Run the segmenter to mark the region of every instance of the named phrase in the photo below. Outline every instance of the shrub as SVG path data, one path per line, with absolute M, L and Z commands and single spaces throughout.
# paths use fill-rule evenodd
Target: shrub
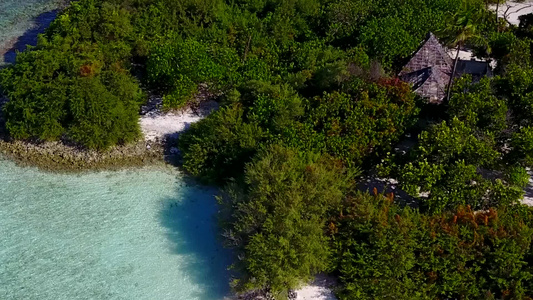
M 531 224 L 523 221 L 531 218 L 531 209 L 524 206 L 518 206 L 474 212 L 470 207 L 461 207 L 443 214 L 428 216 L 407 208 L 401 209 L 392 203 L 392 198 L 377 194 L 358 194 L 346 201 L 340 213 L 332 221 L 333 235 L 340 278 L 343 283 L 343 288 L 339 295 L 341 299 L 525 299 L 532 293 L 529 283 L 533 277 L 530 261 L 533 232 Z
M 219 199 L 223 206 L 222 219 L 226 244 L 235 250 L 236 255 L 239 259 L 234 263 L 234 267 L 239 273 L 238 281 L 234 282 L 238 290 L 261 289 L 266 288 L 279 295 L 288 289 L 293 288 L 316 273 L 328 269 L 330 250 L 325 231 L 327 212 L 341 202 L 345 189 L 351 185 L 351 176 L 347 175 L 343 169 L 326 157 L 296 151 L 275 145 L 261 151 L 251 164 L 246 167 L 243 185 L 231 184 L 227 187 L 224 196 Z
M 193 124 L 189 130 L 180 137 L 179 142 L 179 148 L 183 152 L 184 168 L 193 175 L 210 182 L 222 182 L 232 177 L 239 177 L 244 167 L 245 163 L 250 161 L 266 138 L 268 134 L 256 123 L 248 123 L 244 120 L 242 107 L 234 106 L 229 107 L 224 107 L 219 110 L 200 122 Z

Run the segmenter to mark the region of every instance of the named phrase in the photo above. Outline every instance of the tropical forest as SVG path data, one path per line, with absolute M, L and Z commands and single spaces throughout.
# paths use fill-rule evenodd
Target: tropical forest
M 100 153 L 142 139 L 138 113 L 152 94 L 160 95 L 163 112 L 185 110 L 203 93 L 218 104 L 218 109 L 190 127 L 166 147 L 179 149 L 179 168 L 201 183 L 216 187 L 218 238 L 232 253 L 230 289 L 239 294 L 261 291 L 266 299 L 293 299 L 292 291 L 321 273 L 336 279 L 335 297 L 344 299 L 533 299 L 533 211 L 526 200 L 533 162 L 533 14 L 522 15 L 516 25 L 497 12 L 502 0 L 81 0 L 68 3 L 34 45 L 17 54 L 15 63 L 0 70 L 0 90 L 7 100 L 3 108 L 6 140 L 33 143 L 57 141 Z M 406 69 L 419 55 L 428 57 L 429 50 L 444 60 L 448 69 L 432 66 L 415 74 Z M 421 92 L 425 88 L 438 97 L 433 100 Z M 476 62 L 484 71 L 467 71 Z M 463 51 L 471 53 L 472 59 L 459 58 Z M 434 49 L 424 50 L 432 42 Z

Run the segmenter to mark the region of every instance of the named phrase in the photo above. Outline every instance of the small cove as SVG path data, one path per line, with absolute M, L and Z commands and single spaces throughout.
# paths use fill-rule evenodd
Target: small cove
M 9 161 L 0 159 L 0 299 L 221 299 L 229 293 L 227 267 L 230 261 L 228 252 L 222 249 L 218 243 L 214 215 L 217 209 L 213 196 L 217 190 L 192 183 L 178 171 L 168 168 L 148 168 L 110 172 L 71 174 L 51 174 L 32 168 L 22 168 Z
M 230 262 L 229 253 L 222 248 L 217 240 L 217 230 L 214 218 L 217 208 L 214 197 L 215 189 L 199 185 L 173 168 L 151 167 L 111 172 L 90 172 L 75 174 L 57 174 L 19 166 L 0 157 L 0 299 L 141 299 L 214 300 L 224 298 L 229 292 L 229 275 L 227 268 Z M 54 18 L 64 0 L 5 0 L 0 2 L 0 65 L 14 62 L 17 51 L 25 50 L 26 44 L 35 45 L 38 33 L 42 33 Z

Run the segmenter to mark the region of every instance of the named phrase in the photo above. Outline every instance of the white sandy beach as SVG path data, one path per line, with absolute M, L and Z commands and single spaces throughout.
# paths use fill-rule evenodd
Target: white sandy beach
M 288 299 L 305 300 L 337 300 L 332 290 L 337 285 L 337 281 L 334 277 L 323 274 L 318 274 L 312 282 L 294 291 L 296 294 L 296 298 L 290 298 Z M 224 298 L 224 300 L 269 300 L 271 296 L 266 296 L 260 291 L 252 291 L 247 293 L 243 294 L 229 296 Z

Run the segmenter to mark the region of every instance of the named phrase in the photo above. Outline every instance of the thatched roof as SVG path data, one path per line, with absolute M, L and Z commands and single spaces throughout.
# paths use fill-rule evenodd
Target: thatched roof
M 445 99 L 447 87 L 453 68 L 453 59 L 447 54 L 446 50 L 431 32 L 426 39 L 412 56 L 410 60 L 404 67 L 398 76 L 403 80 L 411 84 L 415 92 L 422 97 L 427 99 L 431 103 L 440 103 Z M 465 60 L 460 59 L 457 64 L 456 72 L 454 77 L 458 77 L 464 74 L 471 74 L 474 81 L 478 81 L 485 76 L 492 76 L 492 71 L 489 64 L 485 61 Z
M 424 98 L 428 98 L 429 102 L 435 103 L 439 103 L 446 97 L 446 87 L 449 81 L 453 66 L 453 61 L 444 48 L 433 34 L 429 33 L 427 38 L 413 55 L 409 62 L 404 67 L 398 76 L 403 80 L 412 84 L 415 92 Z

